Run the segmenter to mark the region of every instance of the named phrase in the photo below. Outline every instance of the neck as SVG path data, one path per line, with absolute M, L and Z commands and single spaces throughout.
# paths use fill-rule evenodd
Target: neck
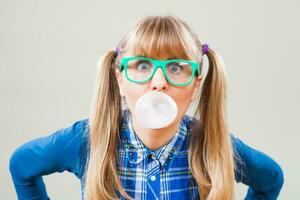
M 165 127 L 158 129 L 149 129 L 145 128 L 138 124 L 136 119 L 134 115 L 132 115 L 132 127 L 139 138 L 148 149 L 154 150 L 158 149 L 168 143 L 177 132 L 181 121 L 176 118 L 171 124 L 166 127 Z

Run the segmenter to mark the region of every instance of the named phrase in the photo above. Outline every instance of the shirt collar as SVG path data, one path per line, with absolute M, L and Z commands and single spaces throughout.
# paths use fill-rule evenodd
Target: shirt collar
M 149 156 L 152 156 L 152 158 L 157 158 L 163 168 L 167 169 L 171 160 L 172 160 L 173 156 L 177 154 L 181 149 L 182 145 L 188 134 L 187 122 L 192 118 L 190 116 L 184 115 L 180 122 L 179 128 L 176 133 L 168 143 L 162 147 L 154 151 L 153 151 L 145 146 L 136 134 L 132 126 L 131 115 L 130 111 L 128 109 L 123 111 L 122 121 L 121 142 L 125 149 L 125 153 L 128 158 L 130 163 L 134 164 L 138 164 L 142 161 Z

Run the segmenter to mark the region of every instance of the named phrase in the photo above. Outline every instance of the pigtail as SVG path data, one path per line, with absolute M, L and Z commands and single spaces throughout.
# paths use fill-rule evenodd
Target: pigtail
M 213 49 L 209 48 L 206 54 L 208 58 L 209 65 L 207 75 L 204 81 L 201 92 L 200 100 L 196 111 L 200 115 L 200 120 L 197 128 L 195 128 L 191 135 L 190 152 L 191 152 L 190 161 L 191 170 L 197 182 L 200 191 L 201 199 L 210 200 L 229 200 L 233 199 L 234 187 L 234 170 L 232 146 L 228 129 L 227 121 L 226 98 L 227 97 L 226 74 L 223 65 L 219 56 Z
M 88 162 L 85 180 L 85 199 L 90 200 L 107 199 L 111 200 L 115 199 L 119 199 L 119 192 L 128 199 L 132 198 L 127 195 L 121 184 L 118 176 L 117 163 L 117 145 L 120 140 L 119 135 L 121 119 L 121 97 L 119 91 L 117 80 L 115 75 L 116 59 L 118 54 L 114 51 L 108 51 L 101 59 L 98 66 L 99 66 L 96 79 L 97 81 L 94 93 L 92 106 L 90 112 L 90 126 L 89 149 Z

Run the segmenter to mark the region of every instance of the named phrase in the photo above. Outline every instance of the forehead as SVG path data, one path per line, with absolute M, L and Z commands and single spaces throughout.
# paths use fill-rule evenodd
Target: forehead
M 172 26 L 156 27 L 151 27 L 143 26 L 139 28 L 142 29 L 137 31 L 132 38 L 131 36 L 127 44 L 124 53 L 129 56 L 141 56 L 155 59 L 162 60 L 173 58 L 183 59 L 188 60 L 192 60 L 192 47 L 191 49 L 192 44 L 189 45 L 183 36 Z
M 162 49 L 153 51 L 153 49 L 151 52 L 151 49 L 144 49 L 140 47 L 133 47 L 135 48 L 128 50 L 130 51 L 125 52 L 121 55 L 124 55 L 121 57 L 144 57 L 159 60 L 165 60 L 178 59 L 189 60 L 193 60 L 193 58 L 181 50 L 177 51 L 177 52 L 174 50 L 166 50 Z
M 131 56 L 141 56 L 150 58 L 155 59 L 164 60 L 174 58 L 190 60 L 192 58 L 181 44 L 171 43 L 165 43 L 157 41 L 153 41 L 152 43 L 148 42 L 148 44 L 146 43 L 142 43 L 134 44 L 130 47 L 129 48 L 127 54 Z

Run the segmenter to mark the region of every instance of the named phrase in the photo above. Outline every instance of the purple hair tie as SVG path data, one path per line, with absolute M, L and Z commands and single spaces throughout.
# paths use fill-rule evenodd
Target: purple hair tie
M 202 55 L 206 54 L 208 52 L 209 46 L 207 43 L 204 43 L 202 46 Z
M 120 48 L 118 47 L 117 46 L 115 50 L 118 55 L 120 52 Z

